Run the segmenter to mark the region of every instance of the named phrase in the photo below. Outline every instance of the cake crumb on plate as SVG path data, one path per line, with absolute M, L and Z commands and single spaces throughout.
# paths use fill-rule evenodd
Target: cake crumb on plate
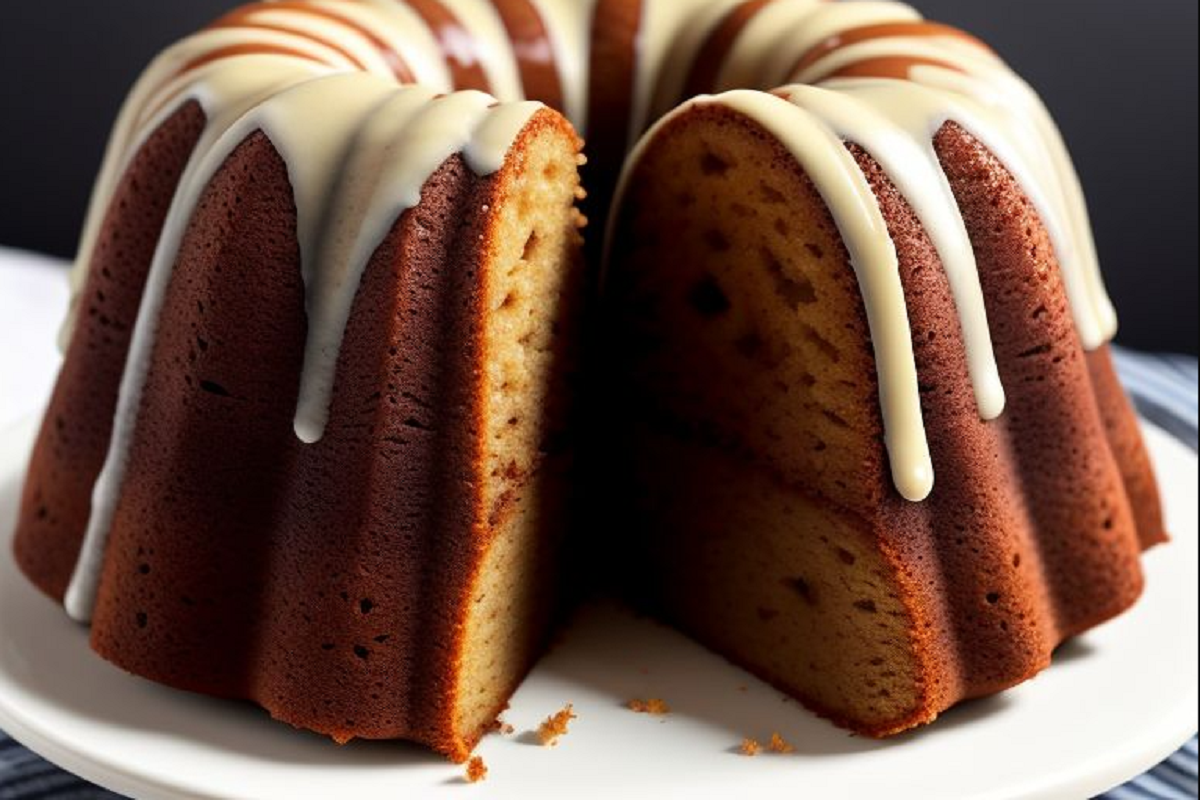
M 753 757 L 759 755 L 761 752 L 762 748 L 760 744 L 757 740 L 750 738 L 745 738 L 742 743 L 740 749 L 741 754 L 748 757 Z
M 794 746 L 789 743 L 778 733 L 773 733 L 770 740 L 769 747 L 772 753 L 783 754 L 788 754 L 796 752 Z
M 480 782 L 486 779 L 488 772 L 488 768 L 481 757 L 476 756 L 470 759 L 466 768 L 466 780 L 472 784 Z
M 636 713 L 645 714 L 656 716 L 664 716 L 670 713 L 670 707 L 664 700 L 657 698 L 653 698 L 645 700 L 635 699 L 628 702 L 627 707 Z
M 555 746 L 559 738 L 567 734 L 570 722 L 578 717 L 574 713 L 573 704 L 567 704 L 563 709 L 545 720 L 539 727 L 537 734 L 542 746 Z

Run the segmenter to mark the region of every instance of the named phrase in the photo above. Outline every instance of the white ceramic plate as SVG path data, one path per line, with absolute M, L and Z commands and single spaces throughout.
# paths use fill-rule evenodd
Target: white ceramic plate
M 1194 455 L 1155 428 L 1146 431 L 1159 467 L 1175 542 L 1148 555 L 1149 591 L 1136 610 L 1065 648 L 1053 669 L 1017 690 L 955 710 L 933 727 L 884 743 L 855 738 L 819 720 L 770 688 L 669 630 L 610 606 L 585 610 L 521 689 L 506 716 L 517 734 L 488 736 L 479 751 L 491 769 L 486 783 L 465 787 L 461 770 L 416 747 L 395 743 L 357 743 L 342 747 L 271 721 L 255 708 L 173 692 L 122 673 L 88 651 L 87 634 L 27 583 L 11 563 L 10 540 L 24 464 L 37 423 L 29 421 L 0 436 L 0 726 L 41 755 L 99 784 L 139 798 L 387 798 L 487 797 L 496 798 L 738 797 L 1070 800 L 1100 793 L 1156 765 L 1196 732 L 1198 703 L 1197 462 Z M 536 747 L 529 730 L 570 701 L 579 717 L 556 749 Z M 797 747 L 795 755 L 747 758 L 736 753 L 744 736 L 766 739 L 776 730 Z M 622 707 L 631 698 L 664 697 L 674 710 L 665 719 L 636 715 Z

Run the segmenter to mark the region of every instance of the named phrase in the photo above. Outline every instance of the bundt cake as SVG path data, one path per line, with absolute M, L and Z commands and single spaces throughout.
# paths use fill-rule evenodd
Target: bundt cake
M 31 460 L 14 547 L 24 573 L 90 629 L 93 649 L 123 669 L 175 687 L 257 702 L 282 721 L 337 738 L 410 738 L 464 761 L 538 655 L 549 624 L 567 505 L 583 459 L 623 536 L 604 538 L 630 569 L 637 598 L 706 643 L 853 731 L 886 736 L 928 721 L 960 700 L 1008 688 L 1044 668 L 1058 643 L 1129 608 L 1141 591 L 1140 551 L 1165 539 L 1150 463 L 1106 349 L 1117 323 L 1100 278 L 1081 191 L 1060 137 L 1037 96 L 980 42 L 897 3 L 802 0 L 282 0 L 245 6 L 162 53 L 136 85 L 117 122 L 82 237 L 62 371 Z M 607 265 L 584 266 L 580 135 L 587 136 L 587 211 L 606 238 Z M 603 296 L 590 360 L 581 361 L 585 307 L 597 284 Z M 605 450 L 578 457 L 580 432 L 601 431 Z M 590 366 L 588 417 L 579 420 L 580 365 Z

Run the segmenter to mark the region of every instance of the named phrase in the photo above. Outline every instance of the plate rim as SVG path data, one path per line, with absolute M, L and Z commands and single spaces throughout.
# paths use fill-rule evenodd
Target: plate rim
M 75 737 L 58 737 L 11 707 L 0 681 L 0 729 L 35 754 L 82 779 L 119 794 L 151 800 L 178 800 L 182 798 L 200 798 L 204 800 L 224 800 L 235 795 L 196 791 L 183 780 L 173 783 L 147 773 L 135 773 L 121 765 L 110 764 L 72 746 Z M 1159 716 L 1152 742 L 1147 742 L 1133 754 L 1124 753 L 1119 764 L 1100 757 L 1076 765 L 1075 769 L 1058 773 L 1042 781 L 1031 779 L 1018 796 L 1022 800 L 1061 800 L 1064 791 L 1078 791 L 1086 786 L 1088 797 L 1106 792 L 1158 766 L 1196 735 L 1196 703 L 1188 703 L 1192 711 L 1170 716 Z M 0 479 L 13 475 L 19 487 L 24 481 L 24 463 L 41 421 L 42 413 L 34 413 L 0 429 Z M 1152 454 L 1160 447 L 1174 449 L 1176 457 L 1198 461 L 1197 454 L 1157 424 L 1138 416 Z M 1008 789 L 994 790 L 985 787 L 972 800 L 1010 800 L 1013 796 Z M 0 558 L 11 559 L 8 533 L 0 536 Z M 9 473 L 9 462 L 15 459 L 14 472 Z

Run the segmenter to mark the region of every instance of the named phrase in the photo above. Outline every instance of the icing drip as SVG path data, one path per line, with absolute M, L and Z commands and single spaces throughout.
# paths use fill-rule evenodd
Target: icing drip
M 533 5 L 538 9 L 554 49 L 556 63 L 562 80 L 565 107 L 563 111 L 581 134 L 586 133 L 588 126 L 588 89 L 590 77 L 591 31 L 597 0 L 574 0 L 567 2 L 560 0 L 533 0 Z
M 1020 181 L 1032 200 L 1040 199 L 1039 214 L 1056 222 L 1051 231 L 1077 329 L 1085 350 L 1094 351 L 1113 339 L 1118 332 L 1119 322 L 1103 278 L 1082 185 L 1060 131 L 1039 96 L 1016 75 L 1006 70 L 994 76 L 995 84 L 940 69 L 920 68 L 910 72 L 909 79 L 928 86 L 945 88 L 979 98 L 1010 123 L 1007 127 L 997 127 L 993 138 L 1011 136 L 1014 144 L 1027 150 L 1034 170 Z
M 870 24 L 921 20 L 920 16 L 915 10 L 899 3 L 864 2 L 842 3 L 826 3 L 815 0 L 775 0 L 752 19 L 745 27 L 725 60 L 716 88 L 722 90 L 750 87 L 769 89 L 784 83 L 788 70 L 795 65 L 798 56 L 838 31 Z
M 907 81 L 941 91 L 943 98 L 962 97 L 975 101 L 974 113 L 979 122 L 971 131 L 1005 163 L 1037 209 L 1051 237 L 1081 340 L 1086 350 L 1096 350 L 1116 335 L 1118 320 L 1103 281 L 1082 188 L 1061 134 L 1038 95 L 990 52 L 958 36 L 926 38 L 898 37 L 863 41 L 834 50 L 791 77 L 799 83 L 819 83 L 828 76 L 871 60 L 905 58 L 918 59 L 906 72 Z M 824 85 L 839 89 L 845 85 L 837 80 Z M 920 60 L 940 62 L 946 67 L 921 64 Z
M 252 28 L 216 27 L 201 31 L 164 50 L 143 73 L 124 104 L 110 138 L 93 192 L 71 276 L 72 304 L 59 335 L 60 348 L 65 349 L 74 329 L 77 300 L 87 279 L 88 267 L 110 200 L 121 176 L 141 144 L 183 99 L 199 99 L 208 117 L 245 113 L 284 85 L 331 72 L 363 71 L 343 53 L 322 41 L 326 38 L 345 40 L 347 23 L 360 38 L 363 30 L 376 31 L 380 40 L 387 42 L 395 53 L 415 56 L 405 59 L 420 83 L 446 92 L 451 89 L 449 74 L 434 36 L 412 10 L 392 0 L 358 0 L 349 3 L 314 0 L 306 5 L 336 14 L 317 18 L 306 10 L 285 11 L 290 2 L 271 9 L 275 20 L 288 13 L 303 20 L 296 24 L 297 30 L 307 29 L 309 34 Z M 389 59 L 367 59 L 368 70 L 393 79 L 397 76 Z
M 1116 332 L 1116 318 L 1101 279 L 1081 188 L 1060 135 L 1038 97 L 985 46 L 950 29 L 924 24 L 916 11 L 897 3 L 818 4 L 778 0 L 763 5 L 736 35 L 718 71 L 718 85 L 735 91 L 693 102 L 720 103 L 761 123 L 792 151 L 818 187 L 839 226 L 858 275 L 874 339 L 888 449 L 897 488 L 909 500 L 922 500 L 932 491 L 933 474 L 916 385 L 915 364 L 907 318 L 900 320 L 894 311 L 907 308 L 899 282 L 880 277 L 897 266 L 856 236 L 881 235 L 895 254 L 880 211 L 853 159 L 819 163 L 815 149 L 832 139 L 857 143 L 872 155 L 913 208 L 940 255 L 958 310 L 973 388 L 981 418 L 991 420 L 1003 414 L 1005 402 L 972 245 L 932 141 L 949 120 L 962 125 L 992 151 L 1020 183 L 1046 225 L 1052 239 L 1084 347 L 1095 350 Z M 805 113 L 804 122 L 775 103 L 755 102 L 740 87 L 768 88 L 785 79 L 799 83 L 776 92 Z M 858 72 L 898 73 L 907 80 L 829 80 L 830 76 Z M 873 232 L 855 228 L 864 207 Z M 688 39 L 675 46 L 683 52 L 703 52 Z M 641 152 L 637 150 L 627 165 L 626 181 Z M 677 78 L 668 70 L 663 79 L 668 85 Z M 859 206 L 859 218 L 847 210 Z
M 314 9 L 303 6 L 297 7 L 253 6 L 232 14 L 213 25 L 212 29 L 222 28 L 271 30 L 302 35 L 315 41 L 321 41 L 349 60 L 356 67 L 364 71 L 379 71 L 385 73 L 391 69 L 376 45 L 361 30 L 348 26 L 330 26 L 327 18 L 313 14 Z
M 149 274 L 122 383 L 109 454 L 93 493 L 92 512 L 80 557 L 64 602 L 70 616 L 86 622 L 93 610 L 107 538 L 116 510 L 162 307 L 187 225 L 207 186 L 235 148 L 257 130 L 269 137 L 287 166 L 297 209 L 298 236 L 310 324 L 295 427 L 305 442 L 318 441 L 324 429 L 341 342 L 360 278 L 373 252 L 403 210 L 419 205 L 421 188 L 447 158 L 461 151 L 470 167 L 483 176 L 501 169 L 514 142 L 541 105 L 530 102 L 498 106 L 491 96 L 471 91 L 437 97 L 426 87 L 401 88 L 387 80 L 360 72 L 304 80 L 308 73 L 293 73 L 297 83 L 253 105 L 247 114 L 212 118 L 186 170 L 168 216 Z M 244 88 L 235 82 L 232 86 L 196 85 L 200 93 Z M 231 109 L 246 105 L 236 100 L 216 105 Z
M 820 6 L 818 0 L 774 0 L 753 16 L 740 32 L 719 70 L 715 90 L 721 91 L 754 87 L 765 89 L 774 88 L 762 80 L 764 73 L 764 62 L 769 59 L 769 54 L 782 45 L 795 29 Z
M 351 145 L 339 188 L 328 192 L 330 207 L 338 209 L 326 230 L 309 227 L 310 235 L 321 238 L 320 257 L 307 262 L 305 273 L 310 323 L 295 426 L 298 437 L 307 444 L 321 440 L 326 426 L 343 336 L 363 273 L 372 256 L 402 213 L 420 204 L 422 187 L 444 161 L 456 153 L 463 153 L 469 167 L 482 177 L 502 169 L 509 149 L 541 104 L 523 103 L 496 106 L 493 97 L 479 92 L 463 92 L 438 98 L 416 87 L 398 92 L 375 116 L 367 121 Z
M 938 23 L 920 22 L 903 22 L 881 23 L 840 31 L 828 37 L 822 42 L 812 47 L 804 54 L 792 70 L 794 74 L 823 58 L 832 51 L 863 41 L 884 38 L 907 37 L 933 37 L 952 38 L 964 40 L 985 51 L 991 51 L 986 45 L 960 30 Z M 800 48 L 807 46 L 808 42 L 817 37 L 813 36 L 800 43 Z
M 494 0 L 496 9 L 510 42 L 525 98 L 538 100 L 553 108 L 563 108 L 565 104 L 562 80 L 556 61 L 555 45 L 540 13 L 531 0 Z
M 142 143 L 169 112 L 190 99 L 199 100 L 212 126 L 214 117 L 237 116 L 247 111 L 271 93 L 297 81 L 316 76 L 328 70 L 320 65 L 278 55 L 248 55 L 216 62 L 194 75 L 179 79 L 168 88 L 176 101 L 170 109 L 161 110 L 151 121 L 143 122 L 139 120 L 146 108 L 158 108 L 162 101 L 154 102 L 163 81 L 159 73 L 170 60 L 171 51 L 167 51 L 135 87 L 119 116 L 109 140 L 100 173 L 94 186 L 75 264 L 70 276 L 71 306 L 59 335 L 59 345 L 64 351 L 74 330 L 79 296 L 87 279 L 91 254 L 95 248 L 109 203 L 121 176 Z M 223 98 L 228 102 L 221 104 L 217 98 Z
M 775 86 L 785 83 L 801 82 L 789 77 L 807 54 L 820 50 L 822 44 L 839 37 L 845 32 L 887 25 L 917 24 L 923 21 L 918 11 L 904 4 L 892 2 L 823 3 L 798 25 L 793 25 L 782 40 L 782 44 L 769 53 L 759 76 L 763 83 Z
M 676 34 L 655 81 L 656 89 L 651 108 L 651 119 L 658 119 L 675 107 L 684 95 L 686 82 L 707 40 L 737 6 L 742 5 L 744 0 L 712 0 L 702 9 Z
M 514 47 L 492 0 L 454 0 L 445 3 L 460 21 L 469 41 L 462 49 L 472 49 L 488 77 L 488 92 L 503 102 L 521 101 L 525 97 Z
M 322 7 L 335 9 L 338 13 L 375 32 L 393 51 L 401 56 L 413 75 L 413 82 L 443 91 L 450 91 L 454 88 L 451 71 L 436 35 L 419 14 L 407 5 L 396 0 L 315 0 Z M 301 2 L 309 2 L 313 0 L 297 0 Z
M 970 372 L 981 418 L 989 420 L 998 418 L 1005 409 L 1005 394 L 996 360 L 973 247 L 961 215 L 957 213 L 957 203 L 932 142 L 948 115 L 913 113 L 919 106 L 901 84 L 876 88 L 874 92 L 840 93 L 807 86 L 791 86 L 781 90 L 782 96 L 823 120 L 841 138 L 859 145 L 877 161 L 913 209 L 937 250 L 959 311 Z
M 656 82 L 666 61 L 672 44 L 690 21 L 712 4 L 715 0 L 643 0 L 641 25 L 635 41 L 635 79 L 631 97 L 629 138 L 628 146 L 632 147 L 651 121 L 650 116 Z
M 718 105 L 731 109 L 761 125 L 793 154 L 827 205 L 843 239 L 860 286 L 875 349 L 886 441 L 895 485 L 904 497 L 914 502 L 926 499 L 933 490 L 934 473 L 923 421 L 911 329 L 899 271 L 898 257 L 884 218 L 870 185 L 837 133 L 814 114 L 778 96 L 755 91 L 737 90 L 720 95 L 695 98 L 664 118 L 646 136 L 629 160 L 617 197 L 619 201 L 644 150 L 660 129 L 697 106 Z

